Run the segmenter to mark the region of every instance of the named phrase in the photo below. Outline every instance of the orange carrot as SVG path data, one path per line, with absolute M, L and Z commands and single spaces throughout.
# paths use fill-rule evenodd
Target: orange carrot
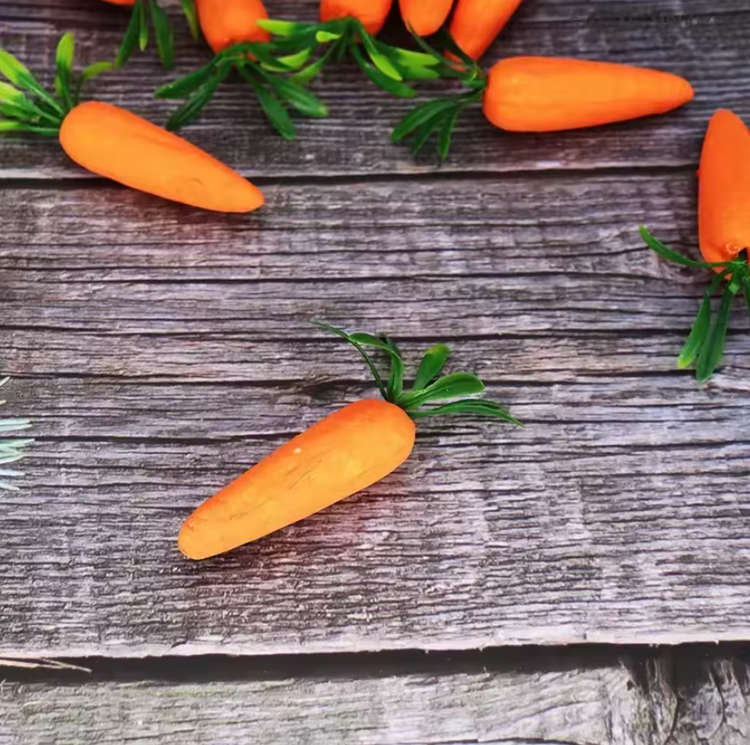
M 736 114 L 726 110 L 719 110 L 711 118 L 702 149 L 699 174 L 699 246 L 704 262 L 696 261 L 668 248 L 642 227 L 641 234 L 649 247 L 663 258 L 681 265 L 712 270 L 715 274 L 705 294 L 689 336 L 678 358 L 678 367 L 684 368 L 696 363 L 696 378 L 701 382 L 709 380 L 721 362 L 734 298 L 742 291 L 750 312 L 750 158 L 750 131 Z M 724 284 L 718 313 L 712 323 L 712 295 Z
M 457 5 L 449 29 L 450 34 L 458 46 L 470 57 L 475 60 L 481 57 L 500 33 L 524 0 L 458 0 Z
M 9 82 L 0 84 L 0 96 L 4 102 L 0 116 L 0 132 L 28 132 L 59 137 L 60 144 L 71 159 L 91 172 L 144 192 L 205 209 L 228 212 L 249 212 L 263 205 L 262 193 L 239 174 L 188 142 L 119 107 L 99 102 L 78 103 L 82 82 L 107 68 L 100 65 L 92 65 L 75 81 L 72 72 L 74 42 L 71 34 L 65 34 L 58 45 L 56 89 L 59 99 L 46 91 L 27 68 L 6 51 L 0 49 L 0 72 Z
M 369 33 L 375 35 L 380 31 L 388 16 L 392 5 L 392 0 L 321 0 L 320 11 L 320 22 L 327 22 L 351 16 L 361 21 Z
M 427 408 L 427 402 L 442 401 L 482 392 L 484 387 L 480 379 L 466 373 L 447 375 L 433 382 L 443 369 L 449 353 L 447 347 L 438 345 L 428 350 L 421 363 L 411 392 L 403 389 L 404 362 L 394 342 L 365 334 L 348 334 L 323 324 L 317 324 L 351 343 L 365 359 L 385 400 L 367 399 L 352 403 L 330 415 L 281 447 L 205 502 L 187 519 L 179 535 L 179 550 L 189 558 L 197 560 L 221 554 L 267 535 L 305 518 L 376 483 L 397 469 L 411 454 L 415 440 L 415 419 L 442 414 L 463 413 L 489 416 L 520 424 L 501 407 L 486 400 L 466 399 Z M 373 347 L 384 351 L 391 357 L 391 375 L 385 384 L 375 364 L 363 347 Z
M 245 42 L 267 42 L 270 34 L 258 25 L 257 21 L 269 18 L 262 0 L 196 0 L 199 21 L 204 37 L 213 51 L 217 53 L 234 44 Z
M 665 72 L 611 63 L 561 58 L 518 57 L 503 60 L 491 68 L 483 103 L 484 114 L 492 124 L 507 131 L 536 132 L 556 131 L 597 126 L 667 112 L 690 101 L 694 95 L 691 85 L 681 77 Z
M 60 143 L 70 158 L 91 172 L 143 192 L 204 209 L 223 212 L 249 212 L 263 206 L 264 200 L 260 190 L 235 171 L 185 140 L 124 109 L 106 103 L 88 102 L 74 107 L 63 120 L 60 132 Z
M 451 11 L 453 0 L 400 0 L 400 10 L 403 21 L 407 28 L 420 36 L 427 36 L 435 33 L 442 27 Z
M 414 137 L 414 153 L 418 153 L 434 134 L 438 136 L 440 156 L 446 157 L 458 115 L 467 107 L 482 101 L 484 115 L 493 125 L 506 131 L 527 132 L 548 132 L 590 127 L 663 113 L 679 107 L 692 99 L 695 92 L 688 81 L 671 73 L 619 64 L 563 58 L 529 57 L 508 58 L 497 63 L 487 75 L 466 56 L 460 62 L 462 69 L 455 68 L 470 91 L 452 98 L 429 102 L 416 107 L 401 121 L 392 134 L 392 141 L 397 142 Z
M 701 253 L 706 262 L 729 262 L 737 259 L 741 252 L 750 251 L 750 130 L 735 113 L 725 110 L 718 110 L 711 119 L 707 131 L 702 151 L 699 174 L 699 236 Z

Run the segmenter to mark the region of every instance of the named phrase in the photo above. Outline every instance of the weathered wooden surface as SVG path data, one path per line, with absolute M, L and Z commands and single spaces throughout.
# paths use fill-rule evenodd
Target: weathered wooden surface
M 443 663 L 409 658 L 414 670 L 405 674 L 381 666 L 380 656 L 354 663 L 354 669 L 312 661 L 305 676 L 249 661 L 215 662 L 204 667 L 213 679 L 198 678 L 175 659 L 155 662 L 140 672 L 125 662 L 103 671 L 97 661 L 90 676 L 70 672 L 54 686 L 7 668 L 0 673 L 11 677 L 0 688 L 0 745 L 78 745 L 82 743 L 106 743 L 223 745 L 242 742 L 342 745 L 487 744 L 526 745 L 741 745 L 750 739 L 748 663 L 697 650 L 683 650 L 670 654 L 640 655 L 636 662 L 627 650 L 619 664 L 611 651 L 592 664 L 590 654 L 580 655 L 578 669 L 553 655 L 540 670 L 540 654 L 525 654 L 519 670 L 479 654 Z M 566 653 L 568 663 L 577 656 Z
M 697 91 L 696 100 L 687 107 L 663 117 L 588 131 L 542 136 L 504 135 L 486 124 L 478 111 L 468 114 L 457 132 L 452 155 L 442 172 L 509 172 L 523 170 L 591 169 L 600 167 L 667 166 L 694 164 L 709 113 L 720 106 L 734 108 L 741 116 L 750 117 L 750 79 L 746 74 L 750 8 L 745 0 L 718 0 L 709 4 L 702 0 L 528 0 L 487 57 L 488 62 L 513 54 L 542 54 L 610 60 L 667 69 L 690 78 Z M 414 165 L 406 149 L 389 145 L 389 132 L 412 104 L 379 93 L 354 70 L 342 69 L 330 74 L 315 88 L 333 110 L 326 121 L 300 122 L 298 141 L 290 145 L 272 135 L 242 83 L 226 84 L 202 120 L 184 131 L 187 137 L 248 174 L 269 177 L 431 172 L 435 166 L 430 158 Z M 127 21 L 127 13 L 97 0 L 26 0 L 0 3 L 0 44 L 13 50 L 39 71 L 52 70 L 56 40 L 63 31 L 75 30 L 85 61 L 113 57 Z M 153 100 L 152 91 L 167 79 L 153 54 L 137 57 L 125 70 L 105 76 L 90 89 L 91 94 L 129 107 L 161 123 L 175 104 Z M 66 159 L 55 142 L 40 142 L 30 148 L 24 141 L 3 142 L 0 175 L 41 178 L 85 176 L 83 172 Z M 186 72 L 205 62 L 207 56 L 179 24 L 179 72 Z M 271 15 L 314 19 L 317 0 L 280 0 L 268 3 Z M 446 94 L 446 85 L 425 86 L 425 96 Z
M 397 648 L 470 648 L 496 644 L 746 639 L 750 539 L 748 535 L 748 402 L 746 317 L 738 311 L 726 366 L 706 390 L 673 366 L 706 280 L 696 273 L 665 267 L 643 248 L 634 228 L 646 212 L 655 231 L 686 249 L 692 229 L 693 174 L 686 172 L 658 177 L 529 177 L 483 181 L 480 195 L 463 180 L 275 186 L 265 215 L 245 219 L 201 214 L 118 189 L 8 190 L 0 196 L 5 223 L 0 240 L 0 283 L 4 288 L 2 342 L 5 370 L 18 378 L 10 392 L 14 410 L 34 417 L 39 438 L 23 494 L 0 496 L 6 530 L 0 549 L 5 616 L 0 653 L 38 655 L 128 655 L 210 652 L 256 653 Z M 523 431 L 470 419 L 425 423 L 414 458 L 391 480 L 310 520 L 219 560 L 190 565 L 176 551 L 175 536 L 190 508 L 292 434 L 342 403 L 373 391 L 363 366 L 349 349 L 306 324 L 316 316 L 354 328 L 387 329 L 415 354 L 436 339 L 453 342 L 455 364 L 476 370 L 528 426 Z

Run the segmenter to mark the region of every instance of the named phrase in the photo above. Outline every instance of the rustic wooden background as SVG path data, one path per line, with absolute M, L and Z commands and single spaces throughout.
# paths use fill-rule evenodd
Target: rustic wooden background
M 0 671 L 0 745 L 97 742 L 483 743 L 739 745 L 750 740 L 745 648 L 644 653 L 641 647 L 513 652 L 518 645 L 669 645 L 750 639 L 750 344 L 746 313 L 737 306 L 723 369 L 703 389 L 673 364 L 705 288 L 705 275 L 662 264 L 642 246 L 636 228 L 643 222 L 678 249 L 695 254 L 695 169 L 707 118 L 718 106 L 730 107 L 750 122 L 750 6 L 743 0 L 528 0 L 489 55 L 557 54 L 651 65 L 683 74 L 695 84 L 697 101 L 668 116 L 589 131 L 547 136 L 503 135 L 472 114 L 460 125 L 451 157 L 442 167 L 388 143 L 388 131 L 410 105 L 374 90 L 348 67 L 332 72 L 315 88 L 333 109 L 326 121 L 301 121 L 296 143 L 275 138 L 240 83 L 224 86 L 206 115 L 183 134 L 250 176 L 266 192 L 268 207 L 252 216 L 218 216 L 158 201 L 91 177 L 66 160 L 57 143 L 7 137 L 0 144 L 0 371 L 16 378 L 8 393 L 10 414 L 33 417 L 37 440 L 19 494 L 0 493 L 0 656 L 17 663 Z M 423 423 L 414 459 L 384 483 L 310 520 L 215 561 L 188 564 L 175 548 L 180 524 L 197 503 L 293 434 L 348 401 L 373 392 L 365 368 L 345 346 L 308 325 L 315 317 L 352 329 L 390 332 L 413 359 L 436 340 L 452 345 L 454 366 L 479 372 L 491 393 L 528 424 L 524 431 L 465 418 Z M 72 29 L 85 62 L 113 57 L 128 14 L 97 0 L 0 0 L 0 42 L 40 73 L 52 71 L 56 38 Z M 90 93 L 163 123 L 171 106 L 150 96 L 167 79 L 151 52 L 97 82 Z M 268 0 L 272 16 L 313 19 L 316 0 Z M 23 671 L 16 661 L 61 657 L 94 671 Z M 208 55 L 179 28 L 179 72 L 193 69 Z

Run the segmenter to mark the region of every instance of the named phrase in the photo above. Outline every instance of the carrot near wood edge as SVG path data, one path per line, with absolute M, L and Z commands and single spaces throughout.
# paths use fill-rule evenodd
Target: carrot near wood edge
M 481 393 L 485 388 L 480 379 L 468 373 L 440 374 L 448 358 L 448 348 L 439 344 L 426 351 L 410 391 L 403 388 L 404 361 L 396 345 L 390 340 L 365 334 L 349 334 L 324 324 L 319 324 L 354 346 L 365 359 L 383 395 L 383 399 L 364 399 L 348 404 L 298 435 L 265 458 L 197 508 L 186 520 L 179 534 L 177 547 L 188 559 L 199 560 L 222 554 L 282 529 L 357 493 L 385 478 L 405 462 L 413 450 L 416 432 L 415 419 L 426 416 L 459 413 L 490 416 L 515 424 L 521 424 L 500 406 L 484 399 L 463 398 Z M 384 351 L 391 360 L 390 374 L 386 383 L 365 347 Z

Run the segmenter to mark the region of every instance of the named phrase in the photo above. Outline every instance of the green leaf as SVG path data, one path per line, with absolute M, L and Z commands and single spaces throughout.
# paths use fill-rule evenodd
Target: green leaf
M 312 321 L 312 324 L 319 328 L 330 332 L 343 339 L 355 347 L 367 364 L 383 399 L 387 401 L 389 400 L 388 392 L 376 367 L 373 361 L 360 344 L 350 335 L 339 329 L 322 322 Z
M 403 384 L 405 369 L 404 361 L 396 344 L 391 340 L 387 338 L 385 340 L 391 353 L 391 368 L 387 386 L 390 396 L 391 402 L 398 402 L 403 392 Z
M 218 65 L 212 77 L 190 98 L 171 115 L 167 123 L 166 128 L 171 131 L 176 131 L 195 119 L 212 98 L 218 88 L 227 76 L 232 67 L 227 63 Z
M 194 0 L 180 0 L 183 12 L 187 20 L 192 37 L 197 41 L 200 37 L 200 25 Z
M 432 381 L 443 369 L 450 355 L 450 350 L 445 344 L 437 344 L 427 350 L 420 363 L 414 383 L 414 390 L 418 391 L 427 387 Z
M 438 154 L 441 161 L 445 161 L 450 151 L 452 136 L 460 112 L 459 108 L 448 116 L 441 129 L 438 140 Z
M 22 88 L 28 89 L 29 80 L 34 80 L 32 73 L 18 60 L 12 55 L 3 49 L 0 49 L 0 74 L 8 80 L 12 84 Z
M 115 60 L 115 66 L 119 68 L 123 67 L 132 55 L 138 45 L 141 26 L 141 4 L 142 0 L 137 0 L 136 4 L 134 5 L 130 20 Z
M 271 86 L 278 96 L 303 115 L 319 118 L 328 116 L 328 108 L 319 98 L 299 84 L 287 79 L 277 77 L 272 74 L 266 74 L 265 76 Z
M 285 139 L 292 140 L 297 136 L 294 124 L 288 112 L 282 103 L 257 80 L 252 73 L 242 66 L 237 68 L 242 76 L 254 90 L 262 110 L 275 130 Z
M 404 83 L 393 79 L 384 73 L 366 60 L 355 45 L 351 49 L 353 57 L 359 66 L 367 76 L 374 84 L 393 95 L 404 98 L 410 98 L 416 95 L 416 91 L 412 88 Z
M 171 99 L 184 98 L 190 95 L 201 87 L 214 75 L 216 67 L 216 61 L 215 59 L 197 70 L 159 88 L 155 92 L 155 97 L 163 99 Z
M 700 353 L 706 341 L 710 329 L 711 317 L 711 298 L 726 273 L 722 273 L 714 278 L 705 294 L 690 333 L 678 358 L 677 364 L 679 369 L 684 369 L 693 363 Z
M 157 0 L 137 0 L 134 9 L 135 13 L 139 16 L 139 47 L 142 52 L 145 51 L 148 45 L 149 29 L 148 18 L 146 8 L 146 3 L 155 3 Z
M 82 81 L 86 82 L 102 74 L 115 69 L 115 63 L 108 61 L 101 61 L 93 63 L 85 68 L 81 74 Z
M 523 423 L 513 416 L 504 408 L 494 402 L 483 400 L 470 399 L 463 401 L 457 401 L 437 407 L 409 411 L 410 416 L 415 419 L 452 414 L 466 414 L 478 416 L 497 418 L 523 428 Z
M 318 31 L 315 35 L 316 41 L 321 44 L 324 44 L 337 41 L 342 38 L 342 34 L 326 31 Z
M 0 133 L 22 132 L 31 133 L 47 136 L 55 136 L 59 135 L 59 127 L 46 127 L 34 125 L 19 121 L 5 120 L 0 120 Z
M 310 47 L 299 51 L 293 54 L 278 57 L 278 64 L 263 63 L 263 68 L 272 72 L 286 72 L 292 70 L 299 70 L 309 59 L 314 51 Z
M 371 35 L 362 28 L 361 33 L 361 40 L 369 57 L 377 69 L 390 78 L 399 82 L 403 81 L 403 77 L 386 55 L 385 55 L 378 50 Z
M 269 19 L 263 19 L 256 22 L 259 27 L 274 35 L 285 37 L 291 36 L 307 26 L 304 23 Z
M 409 393 L 402 397 L 401 404 L 406 408 L 410 409 L 431 401 L 442 401 L 460 397 L 478 394 L 484 392 L 484 385 L 478 377 L 469 373 L 458 372 L 446 375 L 422 390 Z
M 718 316 L 710 332 L 701 354 L 698 358 L 696 376 L 699 382 L 703 383 L 709 380 L 721 362 L 730 316 L 734 293 L 727 286 L 722 295 L 721 304 Z
M 409 70 L 437 67 L 444 63 L 443 59 L 430 54 L 423 53 L 392 46 L 384 43 L 376 39 L 375 42 L 378 50 L 385 54 L 400 67 Z
M 56 63 L 57 73 L 55 81 L 55 88 L 61 100 L 66 111 L 70 111 L 74 104 L 71 92 L 72 72 L 75 46 L 73 34 L 69 32 L 63 35 L 58 44 L 56 52 Z
M 405 138 L 438 116 L 457 107 L 459 102 L 454 98 L 448 98 L 431 101 L 419 105 L 415 107 L 400 121 L 391 134 L 391 142 L 396 143 L 400 142 Z
M 640 226 L 639 231 L 642 238 L 646 243 L 648 247 L 660 256 L 674 263 L 685 266 L 699 268 L 710 268 L 714 265 L 704 262 L 696 261 L 688 258 L 677 252 L 670 249 L 651 235 L 647 228 Z
M 168 16 L 160 6 L 157 0 L 151 0 L 150 4 L 151 19 L 154 31 L 158 53 L 164 69 L 172 69 L 174 62 L 174 41 L 172 28 Z

